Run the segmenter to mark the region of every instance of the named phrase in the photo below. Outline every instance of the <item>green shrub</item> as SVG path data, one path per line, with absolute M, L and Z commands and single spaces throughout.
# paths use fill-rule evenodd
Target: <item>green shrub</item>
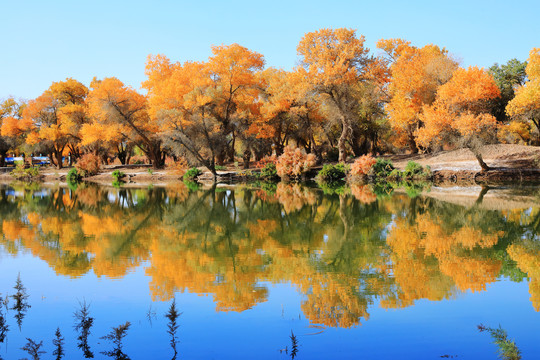
M 114 170 L 112 173 L 112 175 L 114 179 L 114 181 L 118 181 L 123 178 L 125 177 L 125 173 L 122 173 L 124 172 L 118 170 Z
M 32 167 L 28 168 L 25 168 L 25 166 L 23 162 L 16 162 L 16 166 L 14 170 L 10 173 L 12 176 L 18 180 L 30 180 L 39 176 L 39 166 Z
M 260 176 L 261 178 L 268 179 L 273 179 L 278 177 L 277 175 L 277 171 L 275 163 L 268 163 L 261 169 Z
M 73 168 L 69 170 L 66 177 L 66 180 L 68 184 L 75 184 L 80 181 L 81 177 L 78 172 L 77 169 Z
M 184 182 L 188 182 L 193 181 L 199 176 L 202 175 L 202 171 L 197 168 L 193 167 L 186 171 L 186 172 L 183 176 L 183 178 Z
M 389 176 L 395 168 L 390 160 L 378 158 L 377 159 L 376 163 L 372 166 L 372 175 L 376 177 L 377 178 L 384 178 Z
M 340 163 L 333 165 L 329 164 L 325 164 L 319 172 L 317 176 L 318 180 L 322 182 L 330 183 L 342 180 L 346 177 L 346 175 L 349 170 L 348 166 L 342 163 Z
M 421 165 L 413 161 L 409 161 L 407 164 L 405 169 L 402 174 L 404 178 L 411 179 L 416 179 L 420 178 L 425 179 L 431 177 L 431 170 L 429 166 L 426 166 L 425 168 Z
M 397 169 L 395 169 L 387 176 L 390 178 L 397 181 L 401 179 L 403 176 L 403 172 Z
M 216 165 L 215 168 L 216 171 L 222 171 L 226 170 L 226 167 L 221 165 Z
M 406 166 L 404 171 L 403 172 L 404 177 L 410 178 L 418 176 L 422 174 L 423 174 L 424 169 L 423 168 L 420 164 L 413 161 L 409 161 Z

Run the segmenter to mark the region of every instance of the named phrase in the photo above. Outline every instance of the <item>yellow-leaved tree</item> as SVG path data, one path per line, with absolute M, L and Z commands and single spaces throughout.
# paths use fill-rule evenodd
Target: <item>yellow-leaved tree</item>
M 85 100 L 88 94 L 87 87 L 75 79 L 69 78 L 64 81 L 55 82 L 40 96 L 33 100 L 29 101 L 23 112 L 23 118 L 24 122 L 31 125 L 28 129 L 27 144 L 35 145 L 43 151 L 49 153 L 51 162 L 59 168 L 62 168 L 63 157 L 66 147 L 76 158 L 79 154 L 80 130 L 87 118 Z
M 450 79 L 458 66 L 457 62 L 451 58 L 446 50 L 435 45 L 427 45 L 421 48 L 413 46 L 407 41 L 400 39 L 387 39 L 378 41 L 377 47 L 384 51 L 390 66 L 391 77 L 388 89 L 389 97 L 387 107 L 390 123 L 394 131 L 400 135 L 413 153 L 417 153 L 416 131 L 422 127 L 421 113 L 424 106 L 432 104 L 435 100 L 438 89 Z
M 165 162 L 165 153 L 161 136 L 161 124 L 149 117 L 147 98 L 126 85 L 116 78 L 112 77 L 93 82 L 93 88 L 88 97 L 89 114 L 93 120 L 92 125 L 94 129 L 102 127 L 108 132 L 103 138 L 116 143 L 127 141 L 134 143 L 145 153 L 155 169 L 162 168 Z M 85 129 L 86 132 L 93 129 Z
M 495 117 L 489 113 L 490 101 L 500 96 L 500 91 L 491 75 L 483 69 L 476 67 L 469 67 L 468 69 L 460 68 L 454 72 L 452 78 L 438 89 L 435 101 L 432 105 L 424 105 L 419 118 L 425 125 L 416 131 L 416 138 L 419 144 L 426 147 L 449 143 L 468 148 L 473 152 L 482 170 L 490 170 L 489 166 L 483 161 L 481 150 L 482 145 L 496 139 L 497 121 Z
M 533 123 L 539 133 L 539 142 L 540 140 L 540 48 L 535 48 L 530 51 L 526 72 L 528 80 L 523 86 L 518 87 L 515 91 L 516 95 L 514 99 L 510 101 L 506 109 L 508 115 L 515 119 L 520 118 Z

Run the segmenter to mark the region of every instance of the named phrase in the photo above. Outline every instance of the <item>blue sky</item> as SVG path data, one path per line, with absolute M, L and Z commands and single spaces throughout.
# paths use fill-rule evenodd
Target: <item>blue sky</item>
M 72 77 L 88 85 L 94 75 L 99 78 L 114 76 L 137 89 L 145 78 L 144 67 L 147 55 L 161 53 L 175 61 L 204 60 L 210 55 L 210 46 L 236 42 L 264 55 L 268 66 L 290 69 L 297 63 L 296 46 L 304 33 L 327 27 L 344 27 L 353 28 L 366 37 L 366 45 L 376 53 L 375 42 L 382 38 L 401 37 L 419 46 L 431 43 L 445 47 L 465 65 L 491 66 L 495 62 L 503 63 L 512 58 L 526 59 L 531 48 L 540 46 L 540 1 L 374 1 L 292 1 L 112 1 L 10 1 L 0 0 L 3 16 L 0 26 L 2 37 L 2 51 L 0 55 L 0 99 L 12 95 L 18 98 L 30 99 L 40 95 L 52 82 Z

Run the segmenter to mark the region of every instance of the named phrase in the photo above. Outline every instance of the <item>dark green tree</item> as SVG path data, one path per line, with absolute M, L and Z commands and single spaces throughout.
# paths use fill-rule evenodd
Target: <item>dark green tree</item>
M 496 117 L 499 122 L 506 123 L 509 119 L 505 110 L 509 101 L 515 97 L 514 88 L 519 85 L 524 85 L 526 78 L 525 70 L 527 62 L 523 62 L 516 59 L 511 59 L 505 64 L 500 65 L 496 63 L 488 69 L 490 73 L 494 78 L 501 92 L 501 97 L 493 100 L 492 115 Z

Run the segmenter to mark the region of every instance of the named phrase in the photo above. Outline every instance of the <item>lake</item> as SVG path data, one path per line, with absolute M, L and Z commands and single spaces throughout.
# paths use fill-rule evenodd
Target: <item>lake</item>
M 29 339 L 42 344 L 43 359 L 53 359 L 55 329 L 60 329 L 67 358 L 166 359 L 179 359 L 414 359 L 497 359 L 497 349 L 488 333 L 478 331 L 478 325 L 504 328 L 520 349 L 524 359 L 540 358 L 540 202 L 540 187 L 530 186 L 510 188 L 431 188 L 358 185 L 333 191 L 281 183 L 204 189 L 180 184 L 168 187 L 122 188 L 81 185 L 75 188 L 37 185 L 6 185 L 0 188 L 0 290 L 2 315 L 8 327 L 0 347 L 0 358 L 17 359 L 30 356 L 21 349 Z M 173 300 L 178 313 L 171 324 L 170 310 Z

